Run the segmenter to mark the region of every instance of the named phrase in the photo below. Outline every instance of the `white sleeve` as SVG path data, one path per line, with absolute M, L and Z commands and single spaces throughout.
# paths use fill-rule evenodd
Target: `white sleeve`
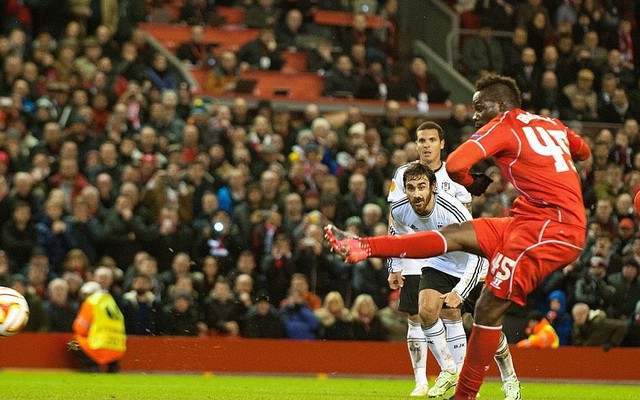
M 485 258 L 470 254 L 469 255 L 467 265 L 463 275 L 458 283 L 452 290 L 459 294 L 464 299 L 466 299 L 477 284 L 486 277 L 488 266 L 488 262 Z
M 399 221 L 395 220 L 392 210 L 389 210 L 389 235 L 398 235 L 406 232 L 407 227 Z M 403 265 L 403 259 L 401 258 L 392 257 L 387 259 L 388 267 L 388 272 L 401 272 L 404 270 Z
M 405 196 L 403 181 L 402 181 L 405 168 L 399 167 L 395 172 L 395 173 L 390 186 L 388 195 L 387 200 L 390 203 L 392 203 L 399 200 Z
M 472 196 L 467 190 L 465 187 L 455 182 L 452 183 L 456 185 L 456 192 L 455 196 L 459 201 L 465 205 L 471 203 L 472 201 Z

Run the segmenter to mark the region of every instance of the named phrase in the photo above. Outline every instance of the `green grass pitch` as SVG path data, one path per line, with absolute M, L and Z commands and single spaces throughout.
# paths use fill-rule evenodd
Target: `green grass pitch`
M 408 394 L 413 388 L 413 381 L 404 379 L 352 379 L 321 376 L 317 378 L 310 377 L 232 376 L 224 375 L 220 376 L 208 374 L 198 375 L 136 374 L 85 374 L 68 372 L 7 370 L 0 372 L 2 387 L 0 398 L 15 400 L 103 400 L 135 400 L 224 399 L 237 400 L 342 399 L 347 400 L 408 398 Z M 523 400 L 603 400 L 640 400 L 640 388 L 636 386 L 614 385 L 538 383 L 529 383 L 525 381 L 522 386 Z M 480 400 L 503 400 L 499 382 L 488 382 L 482 387 Z

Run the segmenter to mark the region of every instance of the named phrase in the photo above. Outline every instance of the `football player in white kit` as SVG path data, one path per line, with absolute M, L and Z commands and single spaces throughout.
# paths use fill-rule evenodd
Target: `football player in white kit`
M 450 387 L 454 387 L 466 352 L 466 336 L 462 323 L 460 305 L 468 312 L 473 313 L 473 307 L 483 285 L 476 284 L 486 276 L 487 261 L 474 255 L 458 252 L 429 259 L 390 259 L 389 282 L 391 289 L 401 287 L 400 310 L 409 313 L 407 343 L 414 370 L 416 385 L 410 396 L 442 397 Z M 447 174 L 440 156 L 444 143 L 442 127 L 432 122 L 426 122 L 417 128 L 417 143 L 420 160 L 397 168 L 388 198 L 392 202 L 390 214 L 390 234 L 402 234 L 425 230 L 437 229 L 447 224 L 461 222 L 472 218 L 469 210 L 471 196 L 464 187 L 452 181 Z M 519 399 L 519 385 L 513 366 L 506 339 L 503 335 L 496 357 L 504 383 L 511 386 L 509 392 L 517 392 L 517 396 L 506 396 L 507 399 Z M 428 388 L 426 374 L 426 349 L 428 345 L 442 369 L 432 389 Z M 404 175 L 408 167 L 418 179 L 405 179 Z M 405 191 L 405 181 L 411 181 L 410 193 Z M 452 307 L 442 307 L 445 299 Z M 429 168 L 413 167 L 416 163 Z

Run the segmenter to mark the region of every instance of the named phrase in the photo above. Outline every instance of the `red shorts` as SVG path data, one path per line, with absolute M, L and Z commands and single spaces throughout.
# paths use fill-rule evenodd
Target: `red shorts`
M 524 307 L 528 293 L 532 291 L 550 274 L 574 261 L 580 254 L 585 240 L 586 228 L 547 219 L 542 220 L 519 216 L 504 218 L 482 218 L 471 220 L 476 232 L 478 243 L 490 263 L 485 283 L 488 289 L 497 297 L 509 300 Z

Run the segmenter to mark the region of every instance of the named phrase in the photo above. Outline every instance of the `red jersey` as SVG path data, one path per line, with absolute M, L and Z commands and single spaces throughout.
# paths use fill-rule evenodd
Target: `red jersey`
M 472 165 L 483 158 L 492 157 L 506 179 L 513 184 L 522 196 L 514 202 L 512 211 L 515 216 L 519 214 L 536 215 L 558 221 L 586 226 L 586 218 L 583 204 L 581 183 L 572 160 L 572 155 L 581 160 L 588 158 L 590 152 L 585 142 L 558 120 L 528 113 L 520 109 L 514 109 L 497 116 L 481 128 L 466 142 L 450 155 L 446 165 L 454 170 L 451 177 L 467 187 L 472 181 L 468 172 Z M 469 148 L 476 145 L 480 150 Z

